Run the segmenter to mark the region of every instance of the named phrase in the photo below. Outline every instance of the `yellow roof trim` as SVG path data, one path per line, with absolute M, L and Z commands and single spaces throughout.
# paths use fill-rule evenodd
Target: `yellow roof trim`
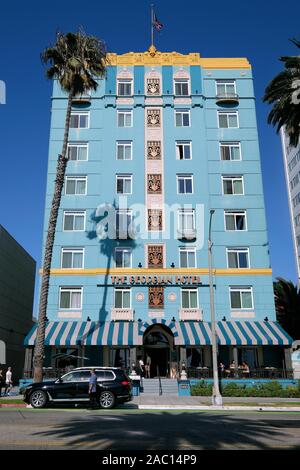
M 107 64 L 113 66 L 127 66 L 142 65 L 149 66 L 172 65 L 184 66 L 197 65 L 210 69 L 251 69 L 251 66 L 247 58 L 202 58 L 199 53 L 181 54 L 177 52 L 160 52 L 156 50 L 155 51 L 150 47 L 148 51 L 142 52 L 130 52 L 123 54 L 109 53 L 107 57 Z
M 151 276 L 160 275 L 208 275 L 209 273 L 208 268 L 163 268 L 159 269 L 143 268 L 125 268 L 121 269 L 117 268 L 111 268 L 108 273 L 110 275 L 153 275 Z M 244 275 L 248 276 L 253 275 L 272 275 L 272 269 L 214 269 L 214 274 L 219 276 L 232 275 Z M 104 268 L 97 268 L 93 269 L 51 269 L 51 275 L 59 276 L 70 275 L 80 275 L 84 276 L 91 275 L 103 275 L 107 274 L 107 270 Z M 42 268 L 39 273 L 42 274 Z

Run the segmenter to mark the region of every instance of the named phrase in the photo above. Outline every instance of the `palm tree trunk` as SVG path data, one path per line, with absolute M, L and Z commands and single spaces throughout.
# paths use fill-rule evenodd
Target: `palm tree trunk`
M 45 337 L 46 317 L 51 265 L 55 235 L 57 221 L 65 175 L 66 168 L 68 159 L 67 154 L 67 148 L 70 122 L 72 103 L 74 92 L 71 90 L 68 97 L 68 101 L 64 133 L 64 137 L 62 151 L 58 158 L 56 173 L 55 185 L 50 214 L 46 241 L 43 266 L 42 281 L 40 295 L 38 325 L 33 359 L 34 373 L 34 382 L 42 382 L 42 370 L 43 366 L 45 345 L 44 343 Z

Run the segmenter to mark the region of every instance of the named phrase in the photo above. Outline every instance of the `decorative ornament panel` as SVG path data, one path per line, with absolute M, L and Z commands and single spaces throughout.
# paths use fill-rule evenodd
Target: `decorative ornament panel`
M 175 292 L 170 292 L 168 295 L 168 300 L 172 302 L 176 301 L 177 300 L 177 296 Z
M 148 95 L 155 96 L 160 95 L 160 80 L 156 78 L 151 78 L 147 79 L 147 93 Z
M 162 229 L 162 210 L 158 209 L 148 209 L 148 230 L 151 231 L 151 230 L 156 231 L 161 231 Z
M 161 117 L 160 110 L 158 109 L 147 109 L 147 127 L 153 128 L 162 126 L 161 125 Z
M 161 194 L 162 192 L 162 175 L 160 174 L 148 174 L 147 177 L 147 183 L 148 193 L 151 194 Z
M 136 299 L 139 303 L 140 302 L 144 301 L 145 297 L 144 293 L 140 292 L 136 294 Z
M 159 141 L 148 141 L 147 144 L 147 159 L 152 160 L 160 160 L 161 158 L 161 142 Z
M 164 288 L 162 287 L 149 287 L 148 292 L 149 309 L 150 308 L 163 308 L 164 306 Z
M 152 246 L 148 246 L 148 267 L 151 268 L 163 268 L 163 246 L 161 245 L 150 245 Z

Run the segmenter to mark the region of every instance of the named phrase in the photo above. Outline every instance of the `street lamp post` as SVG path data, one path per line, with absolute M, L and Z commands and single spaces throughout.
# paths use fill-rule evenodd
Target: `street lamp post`
M 213 387 L 212 404 L 215 405 L 222 406 L 223 403 L 222 396 L 219 389 L 218 368 L 217 355 L 217 346 L 216 333 L 215 318 L 214 295 L 213 277 L 212 260 L 212 252 L 211 229 L 212 217 L 215 211 L 211 208 L 210 213 L 209 227 L 208 246 L 209 275 L 210 297 L 211 326 L 212 340 L 212 351 L 213 373 Z

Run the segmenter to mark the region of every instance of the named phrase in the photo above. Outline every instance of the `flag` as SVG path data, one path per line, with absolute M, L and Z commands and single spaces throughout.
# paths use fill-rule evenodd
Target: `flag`
M 159 22 L 154 12 L 153 23 L 153 25 L 157 31 L 159 31 L 163 28 L 163 24 Z

